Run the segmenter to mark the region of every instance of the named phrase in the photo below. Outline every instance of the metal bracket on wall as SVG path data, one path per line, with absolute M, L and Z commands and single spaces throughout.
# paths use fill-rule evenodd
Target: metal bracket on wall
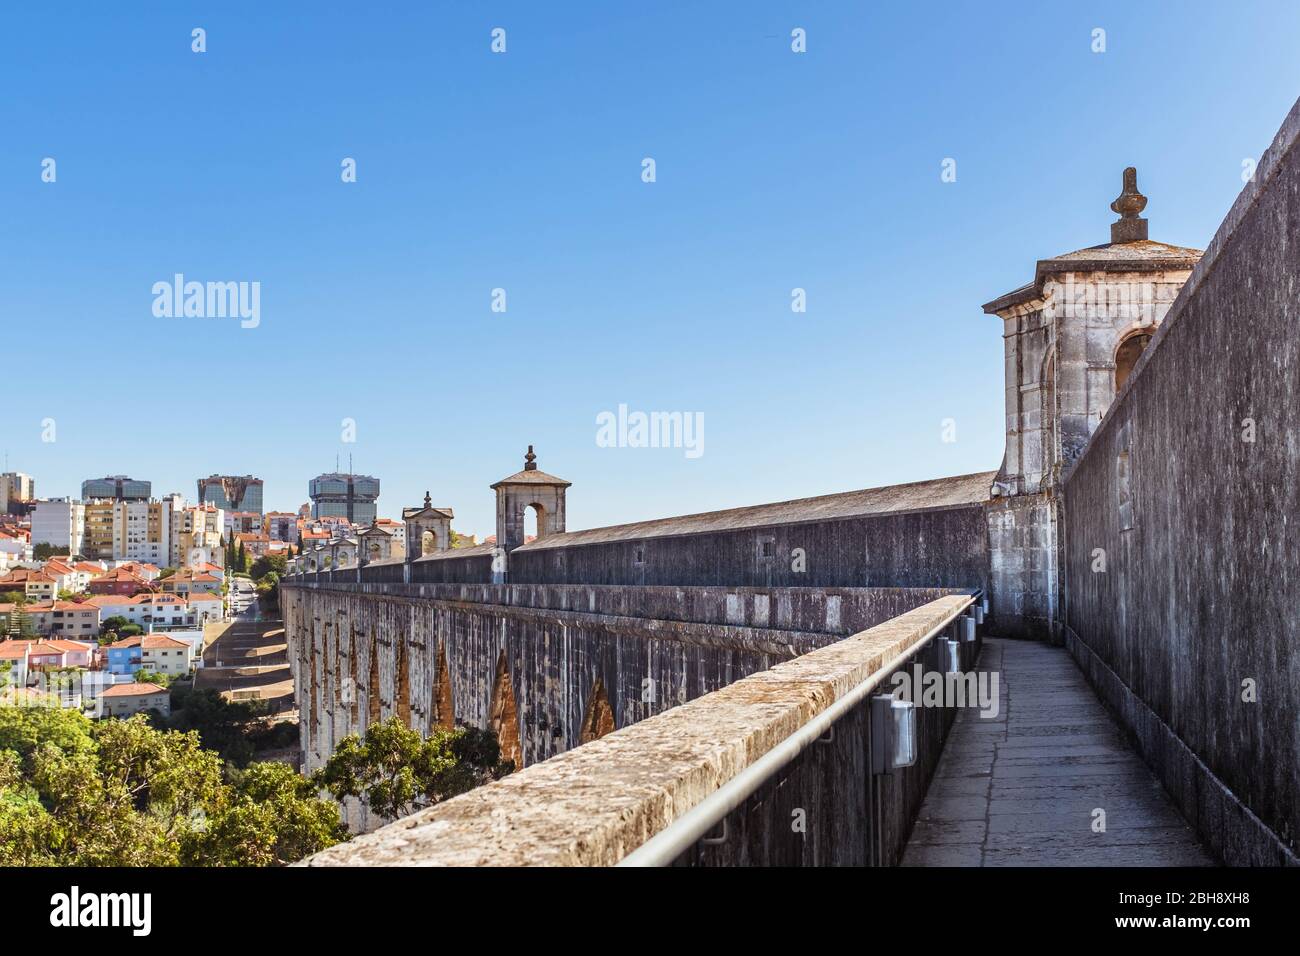
M 720 833 L 715 836 L 709 836 L 701 838 L 700 842 L 704 845 L 720 845 L 726 842 L 728 837 L 728 824 L 725 816 L 720 822 Z

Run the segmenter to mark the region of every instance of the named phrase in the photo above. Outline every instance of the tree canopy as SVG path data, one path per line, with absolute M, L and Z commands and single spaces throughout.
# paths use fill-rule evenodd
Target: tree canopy
M 55 741 L 67 727 L 29 719 L 15 735 L 29 752 L 25 760 L 15 748 L 0 749 L 0 864 L 82 866 L 270 865 L 288 863 L 347 838 L 335 804 L 316 797 L 312 784 L 286 765 L 255 764 L 225 783 L 222 762 L 216 753 L 202 748 L 198 733 L 156 730 L 142 714 L 125 720 L 104 720 L 90 726 L 88 747 L 83 739 L 70 749 Z
M 374 812 L 386 817 L 401 817 L 420 807 L 453 797 L 514 771 L 513 762 L 501 760 L 497 736 L 490 731 L 458 726 L 455 730 L 435 729 L 427 739 L 404 725 L 397 716 L 368 727 L 363 737 L 353 734 L 344 738 L 324 766 L 313 776 L 314 783 L 340 800 L 349 797 L 363 797 Z

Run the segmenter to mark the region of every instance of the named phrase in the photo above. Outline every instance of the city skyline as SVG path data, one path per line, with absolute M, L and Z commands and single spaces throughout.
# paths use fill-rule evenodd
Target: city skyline
M 149 16 L 18 12 L 3 45 L 6 61 L 42 82 L 41 101 L 13 105 L 2 177 L 11 224 L 0 246 L 15 275 L 1 307 L 13 327 L 59 328 L 69 342 L 96 344 L 30 356 L 36 379 L 92 382 L 101 363 L 123 367 L 142 336 L 212 360 L 214 384 L 243 371 L 254 383 L 226 402 L 196 391 L 193 364 L 159 362 L 134 384 L 172 402 L 200 393 L 219 411 L 157 444 L 137 441 L 138 423 L 73 388 L 16 394 L 3 441 L 11 468 L 36 475 L 43 496 L 73 495 L 87 474 L 143 474 L 162 493 L 192 489 L 197 474 L 257 474 L 266 481 L 266 510 L 293 511 L 306 500 L 306 483 L 340 456 L 386 483 L 378 512 L 394 518 L 425 495 L 457 510 L 457 528 L 483 536 L 493 527 L 491 482 L 514 471 L 531 443 L 545 467 L 574 481 L 569 526 L 577 529 L 997 468 L 1002 442 L 1000 331 L 979 304 L 1027 280 L 1035 259 L 1106 241 L 1118 174 L 1128 164 L 1141 168 L 1153 240 L 1202 248 L 1242 185 L 1243 162 L 1264 149 L 1300 78 L 1288 42 L 1300 12 L 1279 4 L 1230 11 L 1193 3 L 1177 18 L 1116 4 L 1067 9 L 954 10 L 917 31 L 911 11 L 832 4 L 804 11 L 766 3 L 741 10 L 625 11 L 444 10 L 391 17 L 326 11 L 301 23 L 236 7 L 204 16 L 208 51 L 190 52 L 193 13 L 158 8 Z M 180 273 L 200 281 L 261 282 L 259 324 L 154 316 L 152 285 Z M 622 407 L 699 415 L 706 424 L 704 451 L 600 446 L 599 417 Z M 170 137 L 167 157 L 156 155 L 159 116 L 183 116 L 220 130 L 221 151 L 205 135 Z M 1007 85 L 989 56 L 1032 49 L 1039 83 Z M 1178 89 L 1155 110 L 1116 110 L 1134 89 Z M 509 31 L 508 53 L 492 56 L 489 33 L 500 22 Z M 807 54 L 790 53 L 791 27 L 807 30 Z M 44 157 L 58 161 L 57 182 L 41 182 Z M 807 312 L 791 312 L 792 289 L 805 289 Z M 491 311 L 495 288 L 509 292 L 507 312 Z M 341 182 L 340 163 L 355 159 L 357 182 Z M 644 158 L 656 159 L 656 182 L 642 181 Z M 1214 138 L 1200 137 L 1204 115 L 1217 117 Z M 955 182 L 942 180 L 944 160 L 955 159 Z M 1105 28 L 1105 52 L 1093 52 L 1096 28 Z M 805 176 L 810 149 L 819 175 Z

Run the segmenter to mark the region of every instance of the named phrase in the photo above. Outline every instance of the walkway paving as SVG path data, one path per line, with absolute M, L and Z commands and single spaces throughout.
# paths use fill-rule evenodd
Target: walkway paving
M 978 669 L 998 674 L 1000 703 L 997 718 L 981 718 L 978 709 L 964 709 L 957 718 L 901 863 L 905 866 L 1183 866 L 1214 865 L 1157 780 L 1128 743 L 1065 650 L 1029 641 L 987 639 Z M 1094 832 L 1099 810 L 1104 812 L 1105 832 Z

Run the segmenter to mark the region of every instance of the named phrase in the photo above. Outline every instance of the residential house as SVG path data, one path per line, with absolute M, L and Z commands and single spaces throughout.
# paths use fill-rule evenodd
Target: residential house
M 212 574 L 204 572 L 198 572 L 185 568 L 159 582 L 164 592 L 182 595 L 201 592 L 217 594 L 221 593 L 222 579 Z
M 106 666 L 109 672 L 116 675 L 133 675 L 141 669 L 143 651 L 137 639 L 128 638 L 116 643 L 108 645 L 104 648 L 105 654 Z M 135 643 L 126 643 L 130 641 Z
M 0 687 L 24 687 L 28 679 L 28 650 L 31 642 L 8 640 L 0 642 Z
M 30 622 L 34 633 L 59 637 L 96 640 L 99 634 L 101 615 L 100 608 L 92 604 L 58 600 L 30 603 L 23 607 L 23 611 Z
M 56 579 L 43 571 L 24 568 L 17 568 L 0 577 L 0 592 L 8 592 L 23 593 L 28 600 L 53 600 L 58 594 L 58 583 Z
M 157 586 L 149 582 L 130 571 L 119 568 L 108 572 L 90 581 L 86 589 L 93 595 L 113 594 L 130 596 L 144 592 L 153 592 L 158 590 Z
M 188 604 L 194 615 L 196 627 L 208 623 L 220 622 L 224 617 L 224 601 L 220 594 L 194 591 L 188 595 Z
M 193 645 L 161 634 L 146 634 L 123 639 L 109 648 L 139 646 L 141 650 L 140 658 L 136 670 L 142 669 L 173 676 L 183 676 L 189 673 L 192 667 Z
M 85 591 L 92 576 L 64 559 L 51 559 L 45 563 L 41 570 L 55 579 L 58 592 L 64 592 L 79 593 Z
M 32 549 L 29 532 L 19 529 L 10 529 L 0 528 L 0 554 L 6 555 L 15 560 L 31 560 L 32 554 Z
M 153 582 L 157 581 L 161 573 L 160 568 L 150 563 L 132 561 L 118 565 L 118 570 L 125 570 L 134 574 L 148 582 Z
M 267 553 L 270 541 L 267 535 L 259 533 L 237 533 L 234 538 L 237 549 L 241 544 L 246 554 L 254 560 L 263 556 Z
M 164 716 L 170 716 L 170 693 L 154 683 L 133 683 L 119 684 L 106 688 L 100 696 L 102 717 L 125 717 L 155 709 Z
M 62 652 L 63 656 L 61 666 L 93 669 L 99 666 L 101 655 L 97 640 L 88 641 L 59 638 L 44 640 L 45 644 Z

